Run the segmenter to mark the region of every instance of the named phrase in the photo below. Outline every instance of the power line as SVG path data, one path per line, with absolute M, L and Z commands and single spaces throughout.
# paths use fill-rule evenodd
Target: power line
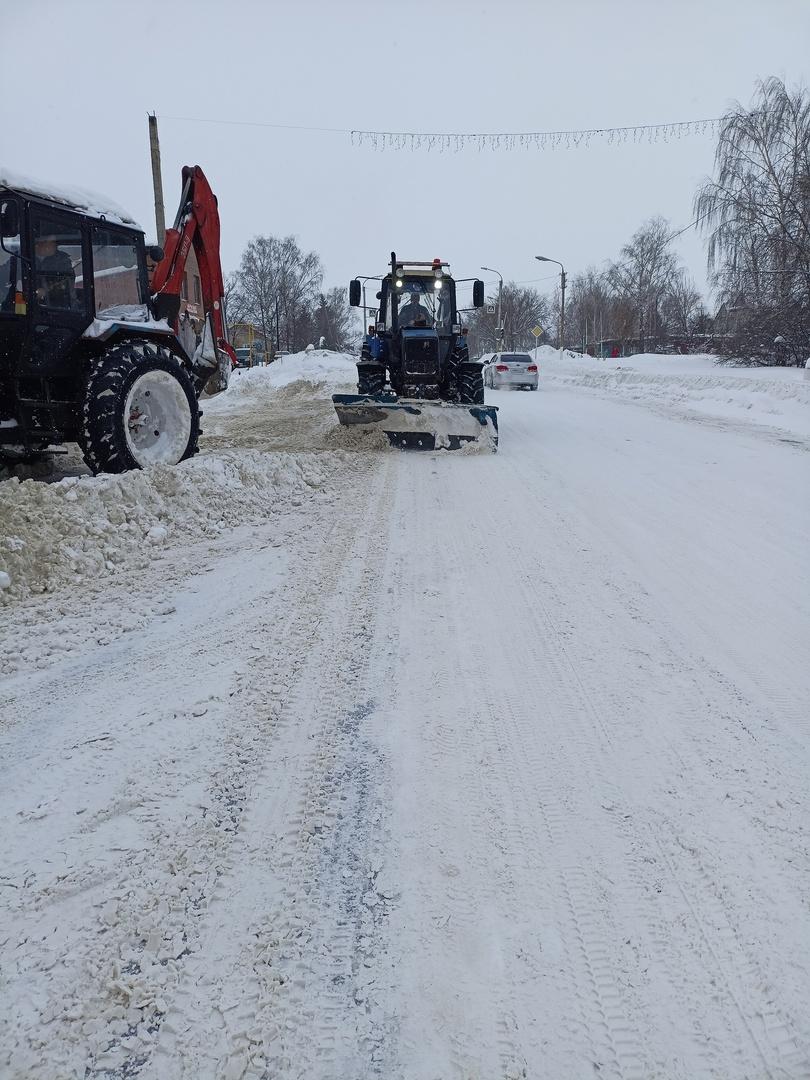
M 197 123 L 329 134 L 348 135 L 354 147 L 368 147 L 378 150 L 434 150 L 456 152 L 469 148 L 481 150 L 551 150 L 587 147 L 596 140 L 612 145 L 665 142 L 695 135 L 714 134 L 726 117 L 587 129 L 516 132 L 428 132 L 382 131 L 278 123 L 269 121 L 175 116 L 165 115 L 162 120 L 189 123 Z
M 301 125 L 283 124 L 261 121 L 248 121 L 229 119 L 172 116 L 160 114 L 160 120 L 181 122 L 214 124 L 219 125 L 257 127 L 281 130 L 299 131 L 340 134 L 346 135 L 351 134 L 351 129 L 346 129 Z

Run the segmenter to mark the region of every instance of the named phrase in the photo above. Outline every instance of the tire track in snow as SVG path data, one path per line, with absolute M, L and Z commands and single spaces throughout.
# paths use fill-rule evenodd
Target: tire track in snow
M 768 987 L 755 959 L 738 934 L 729 931 L 728 912 L 718 921 L 720 940 L 713 943 L 700 916 L 701 904 L 707 900 L 704 889 L 697 890 L 701 903 L 693 895 L 701 876 L 678 870 L 672 858 L 666 858 L 654 818 L 640 829 L 632 824 L 637 809 L 625 799 L 617 799 L 614 784 L 614 807 L 626 806 L 622 826 L 634 849 L 658 851 L 677 888 L 683 896 L 708 948 L 710 962 L 736 1015 L 738 1029 L 749 1043 L 767 1076 L 806 1076 L 808 1069 L 806 1042 L 786 1013 L 775 1004 L 774 987 Z M 621 778 L 624 769 L 603 718 L 603 711 L 594 701 L 565 645 L 566 635 L 548 611 L 548 598 L 553 597 L 558 611 L 565 611 L 565 604 L 553 572 L 546 570 L 541 580 L 532 581 L 532 565 L 525 548 L 513 544 L 507 536 L 499 556 L 520 576 L 525 571 L 538 637 L 556 643 L 561 664 L 570 670 L 573 682 L 578 686 L 582 705 L 579 716 L 587 716 L 602 745 L 597 757 L 586 753 L 583 760 L 594 782 L 605 787 L 603 773 L 608 772 Z M 643 874 L 632 860 L 627 869 L 636 880 L 646 880 L 645 896 L 655 895 L 649 887 L 649 871 Z M 642 925 L 656 923 L 657 916 L 652 905 L 644 904 Z M 765 1014 L 772 1018 L 760 1034 L 755 1030 L 751 1018 Z M 687 1001 L 697 1030 L 701 1027 L 697 1004 L 693 997 Z M 669 652 L 666 639 L 655 644 L 655 654 L 666 656 Z M 665 970 L 671 971 L 666 953 L 658 949 L 658 959 Z M 569 521 L 564 533 L 575 543 Z M 759 995 L 759 1001 L 750 1000 L 751 988 Z M 582 753 L 584 744 L 578 743 L 578 752 Z M 493 515 L 491 522 L 493 529 L 497 526 Z M 739 1052 L 738 1046 L 734 1046 L 735 1057 Z M 651 862 L 648 854 L 643 861 Z
M 575 776 L 583 763 L 595 755 L 588 737 L 577 731 L 578 682 L 554 656 L 554 640 L 540 635 L 532 638 L 534 648 L 530 663 L 519 640 L 509 639 L 508 653 L 492 642 L 485 671 L 477 674 L 490 713 L 489 730 L 498 731 L 506 744 L 500 758 L 510 767 L 502 782 L 522 801 L 520 841 L 513 849 L 513 859 L 520 860 L 537 845 L 536 836 L 544 829 L 550 841 L 537 868 L 553 896 L 566 950 L 566 985 L 579 1004 L 580 1025 L 572 1029 L 572 1036 L 588 1039 L 592 1064 L 600 1075 L 640 1080 L 649 1075 L 641 1038 L 628 1018 L 615 976 L 615 929 L 593 902 L 598 893 L 596 875 L 584 867 L 594 856 L 591 838 L 581 852 L 583 827 L 572 828 L 572 814 L 582 815 L 588 801 L 585 791 L 561 789 L 560 778 Z M 500 601 L 506 609 L 519 614 L 525 603 L 521 574 L 498 575 Z M 554 732 L 546 728 L 548 740 L 540 750 L 536 714 L 530 717 L 531 703 L 541 702 L 545 719 L 564 726 L 565 738 L 554 740 Z M 519 696 L 508 672 L 514 664 L 528 673 Z M 470 536 L 465 545 L 455 544 L 455 558 L 463 562 L 469 551 Z M 462 674 L 464 684 L 477 675 L 470 662 Z M 514 564 L 508 558 L 503 561 L 514 571 Z M 588 824 L 599 831 L 596 819 Z
M 232 869 L 212 910 L 209 931 L 199 955 L 188 966 L 185 1001 L 178 997 L 153 1067 L 154 1076 L 173 1077 L 306 1075 L 311 1078 L 356 1075 L 393 1075 L 387 1067 L 395 1037 L 395 1022 L 380 1012 L 365 976 L 377 952 L 380 929 L 391 900 L 376 890 L 385 838 L 384 810 L 379 789 L 386 767 L 364 730 L 374 707 L 369 695 L 368 665 L 383 550 L 377 545 L 389 509 L 382 469 L 347 525 L 339 524 L 335 541 L 334 574 L 323 574 L 317 624 L 310 629 L 301 669 L 281 711 L 276 735 L 244 819 Z
M 196 631 L 185 610 L 166 623 L 166 632 L 144 642 L 153 652 L 143 659 L 140 641 L 107 651 L 107 664 L 81 669 L 81 693 L 90 708 L 92 692 L 105 696 L 105 683 L 125 687 L 128 670 L 137 674 L 141 691 L 161 687 L 169 672 L 176 671 L 177 651 L 185 653 L 182 678 L 163 688 L 169 716 L 187 681 L 192 692 L 204 688 L 201 702 L 189 696 L 188 716 L 176 716 L 154 777 L 140 770 L 137 758 L 145 720 L 164 724 L 167 717 L 139 707 L 133 694 L 133 710 L 117 717 L 113 746 L 118 754 L 123 736 L 133 735 L 132 776 L 114 802 L 94 813 L 88 835 L 106 839 L 107 822 L 143 830 L 129 841 L 135 852 L 99 878 L 83 866 L 55 892 L 43 893 L 42 901 L 60 913 L 72 948 L 55 966 L 53 953 L 28 945 L 25 962 L 48 981 L 43 987 L 50 1003 L 37 1022 L 3 1040 L 15 1058 L 10 1076 L 51 1080 L 55 1071 L 108 1078 L 138 1075 L 145 1065 L 174 993 L 199 942 L 200 926 L 222 875 L 232 863 L 234 844 L 268 744 L 272 743 L 277 704 L 297 679 L 324 605 L 340 577 L 346 547 L 337 541 L 352 527 L 337 525 L 331 537 L 317 532 L 311 537 L 291 531 L 298 549 L 293 575 L 265 614 L 266 590 L 251 580 L 248 595 L 233 589 L 234 619 L 229 623 L 219 595 L 210 596 L 219 607 L 221 635 L 213 638 L 204 625 L 189 650 L 186 639 Z M 363 477 L 373 473 L 377 463 L 358 459 L 345 474 L 352 490 L 339 492 L 350 520 L 362 521 Z M 245 644 L 259 627 L 265 628 L 259 662 L 236 663 L 238 671 L 228 693 L 205 697 L 206 683 L 230 683 L 231 664 L 222 665 L 223 654 L 252 652 Z M 66 769 L 81 794 L 91 778 L 86 752 Z M 43 1022 L 58 1020 L 41 1066 L 37 1029 Z M 37 677 L 40 698 L 51 694 L 50 680 L 65 676 L 59 666 Z M 106 739 L 95 752 L 95 769 L 111 765 Z M 78 912 L 65 910 L 72 895 L 83 904 Z M 267 567 L 253 554 L 250 561 L 261 576 Z M 168 835 L 165 813 L 175 829 Z M 61 736 L 55 724 L 48 735 Z M 175 754 L 182 765 L 171 765 Z

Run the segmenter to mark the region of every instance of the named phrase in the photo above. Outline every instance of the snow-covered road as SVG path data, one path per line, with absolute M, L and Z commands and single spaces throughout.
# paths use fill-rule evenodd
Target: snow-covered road
M 657 396 L 635 400 L 552 371 L 537 394 L 491 394 L 502 413 L 498 455 L 407 454 L 358 446 L 333 429 L 326 385 L 267 383 L 259 372 L 207 411 L 208 453 L 181 469 L 185 527 L 139 558 L 107 529 L 110 480 L 67 482 L 114 562 L 106 579 L 69 583 L 70 556 L 48 596 L 31 587 L 2 609 L 6 679 L 0 683 L 0 1076 L 21 1080 L 139 1077 L 143 1080 L 389 1080 L 584 1080 L 796 1080 L 810 1076 L 810 791 L 807 443 L 770 425 L 670 408 Z M 30 488 L 15 521 L 64 503 L 64 483 Z M 172 493 L 158 475 L 148 503 L 161 522 Z M 216 501 L 215 526 L 204 529 L 192 498 Z M 232 502 L 233 461 L 252 454 Z

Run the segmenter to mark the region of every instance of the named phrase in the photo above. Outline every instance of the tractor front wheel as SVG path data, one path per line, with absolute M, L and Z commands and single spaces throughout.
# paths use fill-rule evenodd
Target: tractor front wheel
M 198 404 L 190 373 L 166 350 L 151 341 L 128 341 L 112 347 L 93 363 L 87 383 L 80 443 L 85 461 L 93 472 L 119 473 L 153 464 L 175 464 L 197 453 L 200 430 Z
M 358 394 L 365 396 L 376 396 L 383 393 L 385 385 L 385 368 L 376 362 L 361 362 L 357 363 L 358 373 Z
M 484 385 L 481 365 L 473 362 L 459 364 L 457 374 L 457 381 L 460 403 L 465 404 L 484 404 Z

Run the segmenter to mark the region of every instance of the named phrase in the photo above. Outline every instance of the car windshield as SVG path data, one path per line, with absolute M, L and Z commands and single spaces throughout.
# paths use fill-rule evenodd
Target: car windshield
M 502 354 L 500 360 L 504 362 L 517 363 L 531 363 L 531 357 L 527 354 L 522 354 L 518 353 L 516 354 Z
M 406 278 L 402 287 L 395 289 L 399 300 L 398 315 L 399 327 L 434 328 L 441 333 L 449 333 L 451 325 L 451 291 L 447 283 L 443 283 L 441 288 L 436 288 L 437 279 L 432 276 Z M 390 304 L 387 321 L 390 327 L 391 321 Z

